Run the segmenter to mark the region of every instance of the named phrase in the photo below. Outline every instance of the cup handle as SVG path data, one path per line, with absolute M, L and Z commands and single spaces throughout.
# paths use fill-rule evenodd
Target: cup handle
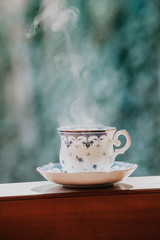
M 113 160 L 115 159 L 118 154 L 124 154 L 126 150 L 130 147 L 131 143 L 131 138 L 127 131 L 125 130 L 119 130 L 121 131 L 117 131 L 114 136 L 113 141 L 113 145 L 117 146 L 118 148 L 121 144 L 121 141 L 119 140 L 118 139 L 120 135 L 124 135 L 126 138 L 126 142 L 125 146 L 119 149 L 116 149 L 114 152 L 113 156 Z

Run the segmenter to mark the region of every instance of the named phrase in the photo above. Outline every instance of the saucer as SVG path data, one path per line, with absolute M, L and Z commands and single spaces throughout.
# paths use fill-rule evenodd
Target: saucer
M 121 181 L 126 178 L 133 173 L 133 171 L 137 168 L 137 164 L 131 164 L 126 162 L 122 162 L 116 161 L 115 162 L 112 166 L 109 171 L 105 172 L 87 172 L 71 173 L 63 172 L 62 167 L 60 163 L 51 163 L 37 168 L 37 171 L 45 178 L 49 181 L 59 184 L 60 184 L 66 187 L 98 187 L 110 185 L 117 182 Z

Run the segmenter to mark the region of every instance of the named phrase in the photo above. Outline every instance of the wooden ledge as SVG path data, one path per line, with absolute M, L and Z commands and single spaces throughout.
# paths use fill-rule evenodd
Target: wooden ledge
M 85 188 L 81 189 L 71 188 L 66 188 L 60 185 L 52 183 L 47 181 L 35 182 L 29 182 L 5 184 L 0 184 L 0 201 L 12 200 L 25 199 L 50 198 L 61 197 L 74 197 L 87 196 L 91 195 L 92 196 L 121 194 L 156 193 L 160 193 L 160 176 L 153 176 L 151 177 L 130 177 L 123 181 L 110 186 L 97 188 Z
M 42 239 L 51 240 L 91 240 L 112 240 L 125 240 L 131 239 L 142 240 L 159 240 L 160 232 L 160 176 L 152 177 L 131 177 L 122 182 L 117 183 L 113 186 L 100 188 L 80 189 L 71 189 L 44 181 L 38 182 L 19 183 L 9 184 L 0 184 L 0 239 L 5 240 L 19 239 L 28 240 Z

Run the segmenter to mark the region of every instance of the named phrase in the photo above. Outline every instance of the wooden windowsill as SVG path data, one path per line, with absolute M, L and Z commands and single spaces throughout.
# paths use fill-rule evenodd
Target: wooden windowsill
M 64 188 L 63 186 L 46 181 L 36 182 L 28 182 L 5 184 L 0 184 L 0 201 L 18 199 L 25 199 L 29 198 L 32 199 L 49 197 L 53 198 L 54 197 L 80 196 L 97 195 L 103 195 L 124 194 L 145 193 L 149 193 L 160 192 L 160 176 L 153 176 L 149 177 L 132 177 L 128 178 L 122 182 L 117 183 L 112 186 L 96 188 L 76 189 L 68 188 Z
M 160 233 L 160 176 L 154 176 L 152 177 L 131 177 L 123 181 L 107 187 L 84 189 L 71 189 L 45 181 L 37 182 L 16 183 L 8 184 L 0 184 L 0 239 L 24 239 L 52 239 L 57 240 L 62 239 L 82 239 L 86 240 L 93 239 L 110 239 L 124 239 L 145 239 L 159 239 Z

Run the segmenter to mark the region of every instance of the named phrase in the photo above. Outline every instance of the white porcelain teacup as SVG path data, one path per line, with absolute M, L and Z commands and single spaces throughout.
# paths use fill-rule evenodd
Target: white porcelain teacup
M 116 132 L 116 128 L 112 127 L 99 127 L 89 128 L 67 127 L 62 127 L 57 129 L 61 139 L 60 158 L 60 162 L 64 171 L 71 173 L 80 172 L 103 172 L 108 171 L 113 164 L 116 156 L 119 154 L 123 154 L 129 147 L 131 143 L 131 139 L 129 135 L 126 130 L 121 130 Z M 114 151 L 113 145 L 118 147 L 122 144 L 118 139 L 119 135 L 124 135 L 126 138 L 126 142 L 125 146 L 119 149 L 119 148 Z

